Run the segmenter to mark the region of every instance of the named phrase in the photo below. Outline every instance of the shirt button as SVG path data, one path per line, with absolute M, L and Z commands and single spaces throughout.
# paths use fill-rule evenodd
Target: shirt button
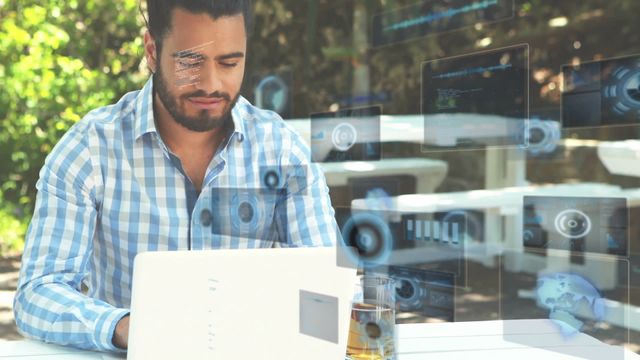
M 201 212 L 200 217 L 201 224 L 206 227 L 210 226 L 212 222 L 213 218 L 212 213 L 207 209 L 206 209 Z

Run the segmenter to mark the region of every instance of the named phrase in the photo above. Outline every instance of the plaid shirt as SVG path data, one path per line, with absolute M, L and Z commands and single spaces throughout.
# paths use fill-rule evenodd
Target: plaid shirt
M 134 257 L 141 252 L 186 249 L 205 249 L 314 246 L 333 246 L 336 242 L 337 228 L 324 177 L 318 165 L 310 163 L 310 151 L 300 136 L 275 113 L 257 108 L 241 97 L 232 111 L 234 126 L 209 165 L 199 195 L 183 170 L 180 161 L 163 143 L 154 123 L 152 80 L 142 90 L 127 94 L 117 104 L 94 110 L 69 130 L 47 158 L 40 173 L 35 211 L 27 234 L 18 287 L 14 302 L 14 314 L 18 328 L 27 336 L 45 341 L 87 349 L 117 351 L 111 341 L 117 322 L 129 312 Z M 88 290 L 85 295 L 81 290 L 83 283 Z

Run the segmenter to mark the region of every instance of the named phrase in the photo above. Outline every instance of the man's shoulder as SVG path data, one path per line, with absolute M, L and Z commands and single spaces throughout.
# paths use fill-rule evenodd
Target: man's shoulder
M 97 108 L 89 112 L 80 120 L 69 128 L 69 129 L 58 142 L 52 153 L 54 153 L 61 148 L 72 146 L 77 147 L 87 148 L 92 141 L 96 136 L 101 137 L 109 136 L 122 127 L 122 122 L 131 119 L 135 112 L 135 107 L 138 91 L 134 91 L 124 95 L 117 103 Z
M 132 119 L 135 114 L 138 97 L 140 90 L 136 90 L 125 94 L 114 104 L 108 105 L 94 109 L 87 113 L 78 123 L 78 127 L 83 128 L 103 128 L 107 127 L 120 126 L 122 121 L 126 119 Z
M 120 130 L 128 122 L 132 122 L 135 114 L 138 95 L 140 90 L 127 93 L 123 96 L 115 103 L 97 108 L 90 111 L 80 120 L 72 126 L 65 135 L 65 138 L 74 138 L 85 141 L 90 137 L 97 135 L 109 135 Z

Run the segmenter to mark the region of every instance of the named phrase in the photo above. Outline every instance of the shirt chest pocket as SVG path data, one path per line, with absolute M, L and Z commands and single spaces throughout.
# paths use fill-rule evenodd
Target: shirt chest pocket
M 278 190 L 256 189 L 216 189 L 212 195 L 211 206 L 213 217 L 211 229 L 212 234 L 236 239 L 240 241 L 252 240 L 263 241 L 272 241 L 278 238 L 277 204 L 280 198 Z

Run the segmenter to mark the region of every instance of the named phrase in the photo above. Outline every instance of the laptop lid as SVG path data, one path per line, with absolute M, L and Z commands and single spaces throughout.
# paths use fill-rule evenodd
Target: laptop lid
M 300 359 L 343 359 L 346 352 L 352 296 L 357 279 L 356 270 L 336 266 L 336 248 L 285 248 L 271 249 L 150 252 L 137 255 L 134 265 L 128 356 L 128 360 L 157 359 Z

